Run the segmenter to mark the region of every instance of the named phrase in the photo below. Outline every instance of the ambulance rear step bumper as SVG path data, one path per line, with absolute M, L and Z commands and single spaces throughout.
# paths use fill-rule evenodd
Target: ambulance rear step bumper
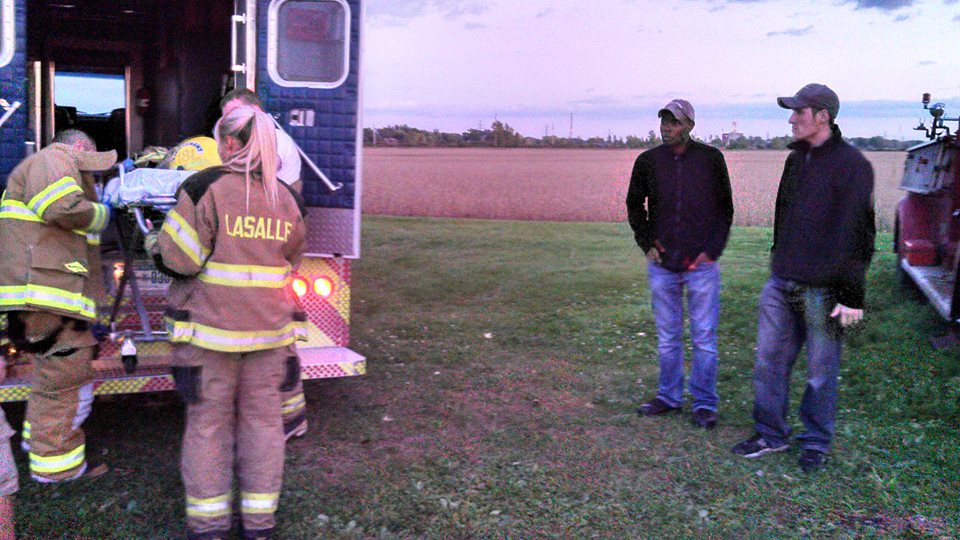
M 95 372 L 94 395 L 126 394 L 173 390 L 175 386 L 165 358 L 142 358 L 134 374 L 126 374 L 118 358 L 104 359 L 94 361 Z M 298 348 L 302 368 L 301 379 L 315 379 L 358 376 L 366 373 L 365 357 L 345 347 L 321 347 L 319 348 Z M 7 379 L 0 383 L 0 402 L 24 401 L 28 398 L 30 390 L 30 364 L 12 366 L 8 373 Z

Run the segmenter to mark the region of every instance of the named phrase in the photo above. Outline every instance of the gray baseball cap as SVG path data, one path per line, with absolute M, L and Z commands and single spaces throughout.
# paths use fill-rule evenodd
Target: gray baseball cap
M 695 114 L 693 106 L 688 101 L 681 99 L 674 99 L 658 111 L 658 118 L 663 116 L 664 112 L 668 112 L 681 121 L 687 120 L 691 124 L 695 124 Z
M 809 107 L 828 111 L 832 119 L 836 118 L 838 113 L 840 104 L 839 99 L 836 93 L 825 85 L 816 83 L 812 83 L 803 87 L 792 97 L 778 97 L 777 102 L 780 107 L 787 109 L 799 109 Z

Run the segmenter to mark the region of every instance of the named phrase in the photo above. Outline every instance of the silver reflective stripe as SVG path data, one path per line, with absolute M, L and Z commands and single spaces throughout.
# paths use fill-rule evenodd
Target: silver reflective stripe
M 26 221 L 44 223 L 44 220 L 36 215 L 33 211 L 28 208 L 24 204 L 17 201 L 9 200 L 11 201 L 5 201 L 0 207 L 0 218 L 16 219 Z
M 74 293 L 51 287 L 31 284 L 23 286 L 8 286 L 0 287 L 0 306 L 17 306 L 29 304 L 54 308 L 77 313 L 83 316 L 91 318 L 95 317 L 96 307 L 94 302 L 78 293 Z
M 187 515 L 194 517 L 216 517 L 228 514 L 230 510 L 230 494 L 209 498 L 196 498 L 187 496 Z
M 95 233 L 99 233 L 105 229 L 108 223 L 109 215 L 107 208 L 104 204 L 98 203 L 91 203 L 93 206 L 94 214 L 86 230 L 88 232 Z
M 305 407 L 305 401 L 304 394 L 298 393 L 297 395 L 290 399 L 284 402 L 281 409 L 282 414 L 287 414 L 295 412 Z
M 271 493 L 265 494 L 249 493 L 243 492 L 241 498 L 241 511 L 244 513 L 272 513 L 276 511 L 278 505 L 279 493 Z
M 166 232 L 174 242 L 196 265 L 200 266 L 209 254 L 209 251 L 201 245 L 198 234 L 175 210 L 171 210 L 168 214 L 161 229 L 162 232 Z
M 168 317 L 165 321 L 171 341 L 181 343 L 191 343 L 206 349 L 228 352 L 262 350 L 287 345 L 306 335 L 305 322 L 292 322 L 280 329 L 273 331 L 232 331 L 220 329 L 188 321 L 176 321 Z
M 72 430 L 77 430 L 87 418 L 91 411 L 94 398 L 93 391 L 93 384 L 89 383 L 80 387 L 79 392 L 79 396 L 76 413 L 72 425 Z
M 242 265 L 208 262 L 204 267 L 199 277 L 201 281 L 227 286 L 244 287 L 282 288 L 289 282 L 291 267 L 287 265 L 282 267 L 277 267 L 250 265 Z
M 53 474 L 63 472 L 79 466 L 83 464 L 85 460 L 85 445 L 81 445 L 68 453 L 52 456 L 40 456 L 31 452 L 29 455 L 30 459 L 30 468 L 32 472 L 39 473 L 48 473 Z
M 42 218 L 47 208 L 52 204 L 61 198 L 72 192 L 80 192 L 82 195 L 82 190 L 72 177 L 66 176 L 46 188 L 30 200 L 27 206 Z

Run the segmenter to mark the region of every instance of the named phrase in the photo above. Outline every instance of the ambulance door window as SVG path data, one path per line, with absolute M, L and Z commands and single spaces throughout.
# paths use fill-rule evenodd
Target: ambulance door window
M 345 0 L 272 0 L 268 14 L 268 69 L 270 76 L 276 84 L 287 87 L 334 88 L 346 81 L 349 70 L 350 9 Z
M 0 0 L 0 67 L 7 66 L 13 58 L 15 50 L 15 0 Z

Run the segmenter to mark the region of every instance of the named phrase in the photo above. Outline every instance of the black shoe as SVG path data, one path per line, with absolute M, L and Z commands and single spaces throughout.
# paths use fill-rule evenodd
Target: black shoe
M 761 434 L 757 433 L 752 437 L 735 445 L 731 450 L 735 454 L 748 458 L 755 458 L 765 454 L 784 451 L 790 447 L 787 443 L 777 444 L 770 444 Z
M 826 453 L 813 449 L 803 449 L 798 461 L 802 471 L 805 473 L 809 473 L 814 472 L 821 468 L 826 459 Z
M 674 407 L 669 405 L 658 397 L 648 402 L 643 404 L 637 409 L 637 413 L 642 416 L 653 416 L 675 411 L 679 411 L 681 407 Z
M 707 430 L 713 429 L 716 426 L 718 418 L 716 412 L 703 408 L 697 408 L 692 415 L 692 423 L 698 427 Z

